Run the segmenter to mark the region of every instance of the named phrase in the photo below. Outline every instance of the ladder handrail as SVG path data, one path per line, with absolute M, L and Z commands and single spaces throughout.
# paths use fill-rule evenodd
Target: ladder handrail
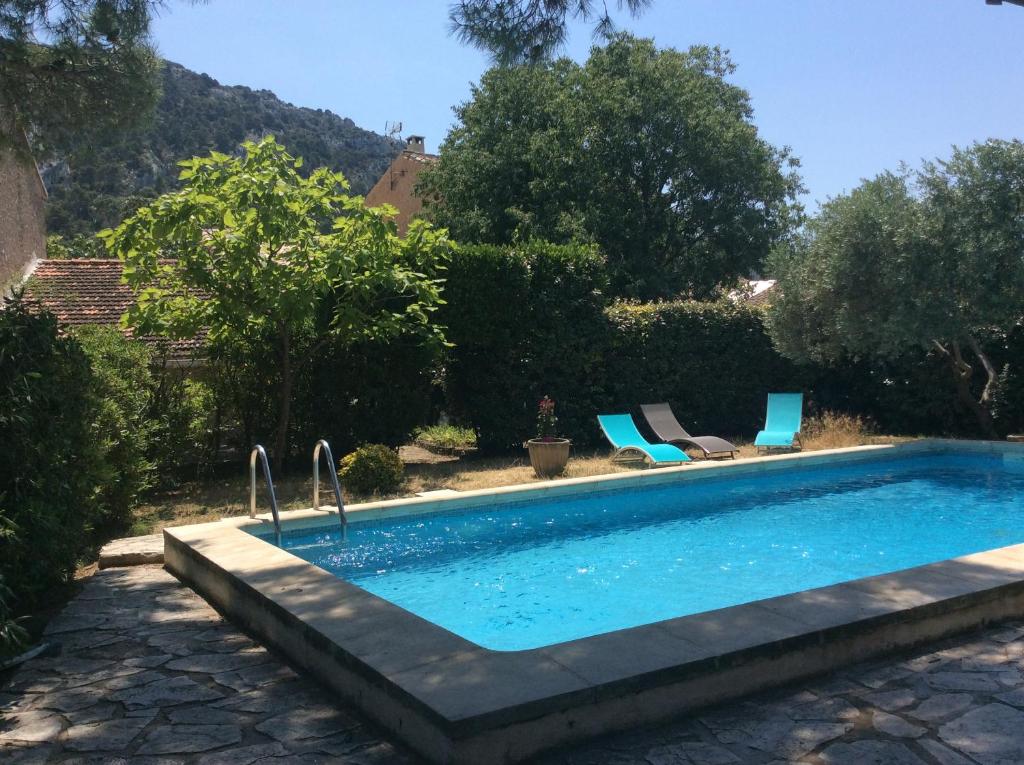
M 329 444 L 325 439 L 321 439 L 316 442 L 313 452 L 313 509 L 317 511 L 320 509 L 319 502 L 319 490 L 320 486 L 319 471 L 321 449 L 324 450 L 328 463 L 340 521 L 344 537 L 347 530 L 347 518 L 334 460 Z
M 257 457 L 259 457 L 269 494 L 273 519 L 277 541 L 279 546 L 281 542 L 281 528 L 278 507 L 267 456 L 263 445 L 256 444 L 250 453 L 250 518 L 256 518 L 256 467 Z

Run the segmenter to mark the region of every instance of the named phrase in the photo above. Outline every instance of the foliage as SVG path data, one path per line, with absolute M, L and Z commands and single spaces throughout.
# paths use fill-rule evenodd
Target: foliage
M 426 443 L 437 447 L 449 449 L 462 449 L 474 447 L 476 443 L 476 434 L 472 429 L 452 424 L 437 424 L 416 429 L 415 436 L 417 441 Z
M 610 335 L 607 355 L 608 411 L 637 411 L 640 404 L 668 401 L 680 422 L 690 433 L 750 436 L 763 424 L 767 392 L 774 390 L 804 390 L 810 381 L 809 376 L 775 352 L 765 331 L 761 310 L 725 301 L 714 303 L 682 301 L 647 304 L 618 303 L 609 309 Z
M 93 236 L 78 234 L 65 237 L 59 234 L 50 234 L 46 240 L 46 258 L 51 259 L 64 260 L 82 258 L 109 258 L 109 254 L 101 242 Z
M 207 332 L 211 343 L 252 344 L 272 338 L 276 353 L 277 425 L 273 455 L 279 466 L 285 462 L 296 377 L 327 344 L 387 339 L 409 333 L 441 338 L 430 316 L 440 301 L 440 275 L 448 249 L 445 237 L 422 222 L 413 223 L 405 239 L 398 238 L 389 208 L 367 208 L 360 197 L 347 196 L 345 177 L 321 167 L 305 178 L 297 172 L 302 165 L 271 138 L 244 144 L 242 158 L 217 153 L 183 162 L 184 189 L 165 195 L 111 231 L 100 232 L 109 249 L 125 260 L 125 279 L 139 297 L 126 319 L 142 333 L 182 338 Z
M 446 353 L 445 382 L 448 406 L 455 419 L 476 429 L 478 446 L 484 452 L 502 452 L 520 445 L 534 427 L 535 402 L 547 393 L 560 402 L 561 425 L 569 434 L 589 434 L 583 441 L 593 441 L 593 416 L 603 395 L 604 340 L 607 331 L 604 315 L 606 277 L 602 258 L 595 248 L 581 245 L 554 245 L 542 242 L 529 242 L 507 247 L 488 245 L 461 246 L 456 249 L 449 269 L 443 306 L 439 318 L 453 347 Z
M 462 41 L 489 53 L 499 65 L 536 63 L 553 55 L 565 43 L 568 21 L 573 18 L 585 22 L 597 22 L 593 34 L 608 36 L 615 28 L 605 2 L 598 11 L 594 0 L 461 0 L 452 6 L 450 13 L 452 31 Z M 618 7 L 627 9 L 632 16 L 637 16 L 650 4 L 651 0 L 618 0 Z
M 830 200 L 808 226 L 806 236 L 772 255 L 771 270 L 780 280 L 782 295 L 773 305 L 770 325 L 777 346 L 791 358 L 833 362 L 852 357 L 893 357 L 914 349 L 931 349 L 947 362 L 960 401 L 974 416 L 980 429 L 990 437 L 996 434 L 991 408 L 997 397 L 999 370 L 983 346 L 990 335 L 1005 337 L 1022 317 L 1020 298 L 1024 291 L 1024 216 L 1019 215 L 1024 198 L 1024 142 L 990 141 L 954 151 L 950 160 L 926 164 L 916 175 L 887 173 L 862 184 L 850 194 Z M 976 383 L 970 357 L 984 369 L 986 380 Z
M 343 173 L 358 194 L 369 190 L 402 147 L 397 142 L 358 127 L 352 121 L 326 110 L 302 108 L 283 102 L 270 91 L 224 86 L 205 74 L 198 74 L 172 62 L 162 62 L 159 74 L 161 94 L 150 120 L 129 130 L 105 130 L 58 153 L 57 159 L 41 168 L 48 189 L 47 230 L 67 236 L 79 234 L 91 237 L 98 228 L 113 227 L 161 194 L 180 188 L 178 159 L 206 154 L 212 151 L 233 154 L 244 140 L 273 133 L 306 162 L 309 168 L 325 166 Z
M 193 379 L 166 367 L 155 376 L 156 385 L 152 393 L 148 414 L 151 433 L 148 454 L 156 468 L 156 482 L 161 485 L 173 484 L 182 474 L 183 466 L 194 466 L 200 474 L 215 461 L 219 437 L 218 402 L 212 385 L 203 379 Z
M 471 100 L 456 108 L 458 123 L 443 142 L 437 164 L 421 173 L 419 186 L 429 219 L 448 228 L 456 241 L 506 244 L 532 237 L 558 242 L 580 239 L 596 242 L 606 255 L 614 294 L 647 298 L 675 296 L 683 291 L 701 297 L 759 265 L 772 245 L 785 236 L 801 212 L 794 200 L 800 185 L 787 151 L 776 149 L 757 135 L 748 93 L 727 81 L 734 68 L 728 56 L 718 48 L 657 49 L 652 41 L 620 34 L 603 47 L 595 47 L 584 66 L 565 59 L 541 66 L 489 70 L 473 90 Z
M 13 598 L 13 593 L 6 587 L 2 576 L 0 576 L 0 663 L 4 659 L 14 655 L 26 645 L 29 637 L 27 631 L 19 624 L 20 620 L 15 617 L 9 603 Z
M 140 495 L 155 484 L 156 466 L 149 456 L 149 447 L 156 426 L 150 417 L 150 407 L 154 386 L 154 380 L 149 368 L 152 358 L 149 349 L 139 341 L 126 338 L 120 331 L 110 327 L 87 326 L 78 328 L 73 332 L 90 361 L 93 404 L 91 427 L 93 448 L 97 451 L 100 469 L 96 476 L 97 498 L 103 511 L 98 520 L 113 527 L 122 526 L 129 520 L 132 510 Z
M 295 420 L 293 439 L 305 455 L 318 438 L 327 438 L 336 453 L 346 453 L 362 443 L 382 443 L 395 447 L 407 442 L 416 427 L 430 419 L 435 370 L 438 364 L 440 347 L 428 338 L 416 335 L 405 335 L 390 339 L 368 340 L 350 344 L 343 340 L 327 346 L 311 363 L 297 386 Z
M 22 126 L 31 125 L 36 146 L 45 153 L 72 140 L 82 140 L 84 131 L 135 122 L 148 113 L 157 95 L 156 59 L 148 37 L 151 11 L 157 0 L 3 0 L 0 4 L 0 113 L 13 107 Z
M 398 490 L 404 480 L 404 466 L 395 449 L 382 444 L 365 445 L 346 455 L 341 459 L 338 474 L 344 488 L 363 495 L 392 493 Z
M 555 403 L 549 396 L 545 395 L 538 404 L 537 415 L 537 438 L 544 440 L 554 439 L 557 435 L 557 424 L 558 420 L 555 414 Z
M 863 445 L 875 427 L 866 419 L 858 415 L 826 410 L 814 416 L 804 419 L 801 431 L 801 443 L 804 448 L 825 449 Z
M 5 302 L 0 313 L 0 442 L 5 446 L 0 454 L 0 576 L 16 596 L 8 607 L 30 609 L 47 590 L 71 576 L 100 510 L 95 490 L 100 466 L 93 435 L 93 379 L 88 358 L 76 339 L 61 334 L 54 316 L 32 310 L 20 296 Z

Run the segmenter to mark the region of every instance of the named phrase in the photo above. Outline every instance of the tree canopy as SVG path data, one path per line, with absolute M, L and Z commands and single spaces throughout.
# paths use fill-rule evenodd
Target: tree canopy
M 420 189 L 429 219 L 448 228 L 455 240 L 502 244 L 533 236 L 561 243 L 576 238 L 599 244 L 608 259 L 615 294 L 652 299 L 686 292 L 700 297 L 758 266 L 775 241 L 786 234 L 800 210 L 794 199 L 800 185 L 787 150 L 774 148 L 756 133 L 748 93 L 727 81 L 734 68 L 727 55 L 717 48 L 657 49 L 652 41 L 621 34 L 604 47 L 595 47 L 584 66 L 564 58 L 543 66 L 493 69 L 485 73 L 470 100 L 456 108 L 458 122 L 442 144 L 438 163 L 421 175 Z
M 274 374 L 278 396 L 278 421 L 273 457 L 280 465 L 286 457 L 294 376 L 330 341 L 354 342 L 413 332 L 441 338 L 430 316 L 440 302 L 441 272 L 449 250 L 445 236 L 417 221 L 403 240 L 396 235 L 392 208 L 367 208 L 362 198 L 346 195 L 347 183 L 342 175 L 320 167 L 305 178 L 297 172 L 301 164 L 270 136 L 258 143 L 246 142 L 239 158 L 216 153 L 182 162 L 184 189 L 162 196 L 111 231 L 100 232 L 110 250 L 125 261 L 125 280 L 137 292 L 137 302 L 125 318 L 139 333 L 184 338 L 207 332 L 211 346 L 273 343 L 277 362 Z
M 1009 332 L 1024 316 L 1024 142 L 994 140 L 953 151 L 950 159 L 926 163 L 917 173 L 886 173 L 866 182 L 849 194 L 829 200 L 792 246 L 779 248 L 770 259 L 769 271 L 780 280 L 781 296 L 774 300 L 770 316 L 771 333 L 778 348 L 791 358 L 824 361 L 866 357 L 892 357 L 915 347 L 935 352 L 948 362 L 961 401 L 972 413 L 987 436 L 995 433 L 991 410 L 1000 376 L 982 347 L 982 341 Z M 978 364 L 984 372 L 980 381 L 973 375 Z
M 12 110 L 23 126 L 31 125 L 34 145 L 45 152 L 81 136 L 82 130 L 134 122 L 148 113 L 158 93 L 155 76 L 157 60 L 148 38 L 151 11 L 157 0 L 0 0 L 0 112 Z
M 463 41 L 489 53 L 497 64 L 503 66 L 537 62 L 551 58 L 565 42 L 568 22 L 572 19 L 595 23 L 594 34 L 608 36 L 614 31 L 614 24 L 606 3 L 598 3 L 593 0 L 461 0 L 452 6 L 450 13 L 452 31 Z M 651 0 L 618 0 L 617 7 L 636 17 L 651 4 Z

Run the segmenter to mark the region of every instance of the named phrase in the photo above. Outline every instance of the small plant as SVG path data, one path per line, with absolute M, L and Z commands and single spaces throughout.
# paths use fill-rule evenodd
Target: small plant
M 20 619 L 15 619 L 7 602 L 13 598 L 13 593 L 4 585 L 2 577 L 0 577 L 0 661 L 13 656 L 28 643 L 28 633 L 20 624 Z
M 450 449 L 471 448 L 476 446 L 476 435 L 473 429 L 450 424 L 440 424 L 417 429 L 415 433 L 415 439 L 430 445 Z
M 872 423 L 859 416 L 825 410 L 818 415 L 807 419 L 804 423 L 801 435 L 804 446 L 812 445 L 815 449 L 839 448 L 864 444 L 873 430 Z
M 555 414 L 555 403 L 549 396 L 545 395 L 540 401 L 538 405 L 537 424 L 537 440 L 544 441 L 550 441 L 556 439 L 557 427 L 557 418 Z
M 404 466 L 396 451 L 388 446 L 380 444 L 368 444 L 360 447 L 341 459 L 338 474 L 344 487 L 358 494 L 380 494 L 393 493 L 401 487 L 404 479 Z

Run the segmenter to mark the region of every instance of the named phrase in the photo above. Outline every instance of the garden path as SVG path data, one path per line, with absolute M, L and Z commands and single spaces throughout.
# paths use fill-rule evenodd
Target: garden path
M 232 765 L 310 763 L 357 765 L 408 765 L 419 760 L 347 705 L 337 704 L 309 678 L 296 674 L 276 657 L 220 618 L 205 602 L 158 566 L 104 569 L 86 580 L 80 593 L 49 626 L 46 639 L 56 646 L 53 655 L 32 659 L 0 682 L 0 761 L 7 763 L 107 763 Z M 542 765 L 719 765 L 772 763 L 914 765 L 1006 764 L 1024 761 L 1024 624 L 1010 624 L 964 636 L 882 661 L 859 665 L 816 681 L 735 702 L 667 725 L 616 735 L 542 757 Z

